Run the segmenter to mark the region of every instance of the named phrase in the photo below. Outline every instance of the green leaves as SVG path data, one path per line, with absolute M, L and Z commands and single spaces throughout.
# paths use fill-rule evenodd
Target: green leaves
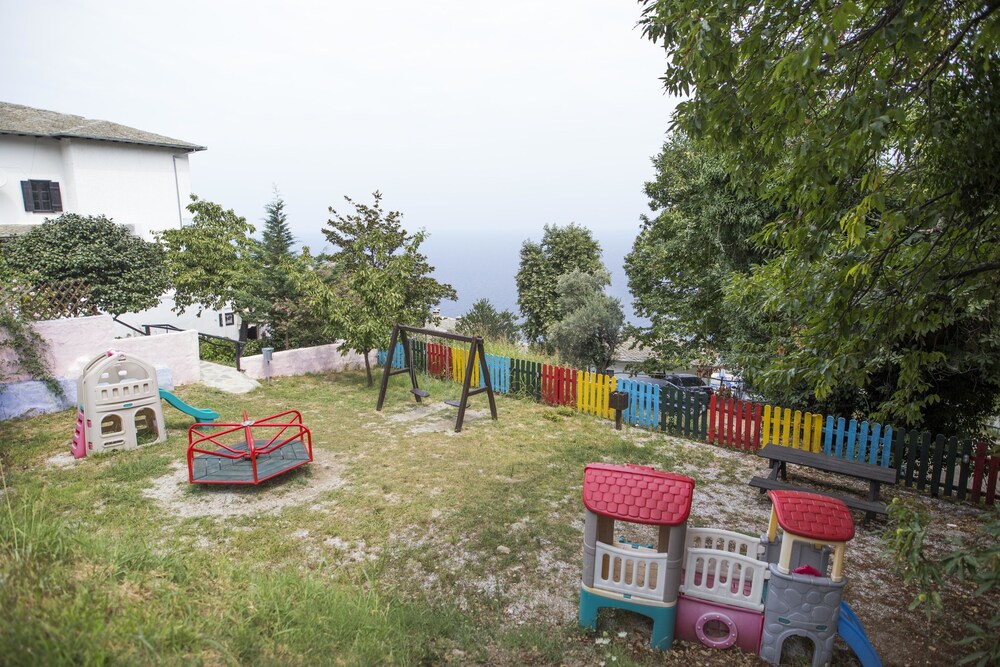
M 430 317 L 431 308 L 442 300 L 456 298 L 456 292 L 450 285 L 440 283 L 431 277 L 433 269 L 418 248 L 427 235 L 422 231 L 410 235 L 401 226 L 401 213 L 394 211 L 385 213 L 381 207 L 381 192 L 375 191 L 373 206 L 357 203 L 348 197 L 344 199 L 355 208 L 354 214 L 342 215 L 330 207 L 331 218 L 323 231 L 328 240 L 340 249 L 330 257 L 337 273 L 332 286 L 319 286 L 317 304 L 328 319 L 331 333 L 344 340 L 343 349 L 353 349 L 365 355 L 369 386 L 373 381 L 366 355 L 370 350 L 387 347 L 393 324 L 420 326 Z
M 169 229 L 156 234 L 166 250 L 167 263 L 175 290 L 175 308 L 179 313 L 194 305 L 200 310 L 205 306 L 218 310 L 232 307 L 246 321 L 257 321 L 270 305 L 259 291 L 262 277 L 258 260 L 261 254 L 260 243 L 251 237 L 255 229 L 243 218 L 217 204 L 191 195 L 192 202 L 186 207 L 194 215 L 192 223 L 179 229 Z
M 516 343 L 518 338 L 518 328 L 515 314 L 507 310 L 499 311 L 486 299 L 480 299 L 473 304 L 469 311 L 462 316 L 456 327 L 457 332 L 466 335 L 476 336 L 492 341 L 505 342 L 511 344 Z
M 67 280 L 82 280 L 89 288 L 91 298 L 102 311 L 115 315 L 151 308 L 157 304 L 161 295 L 170 287 L 161 247 L 137 237 L 126 227 L 103 216 L 84 216 L 68 213 L 47 221 L 5 244 L 3 248 L 4 262 L 12 276 L 40 288 Z
M 691 87 L 694 98 L 680 105 L 672 122 L 724 162 L 734 181 L 783 213 L 761 229 L 755 240 L 782 253 L 757 269 L 729 304 L 748 317 L 756 316 L 763 336 L 740 341 L 746 362 L 756 364 L 759 378 L 774 390 L 791 376 L 810 385 L 815 395 L 826 396 L 851 386 L 863 396 L 867 413 L 950 432 L 975 429 L 980 418 L 993 412 L 1000 393 L 995 268 L 979 270 L 969 267 L 1000 267 L 1000 48 L 1000 13 L 996 4 L 948 1 L 802 3 L 791 0 L 736 4 L 718 0 L 646 0 L 640 23 L 644 34 L 669 52 L 664 86 L 672 92 Z M 970 310 L 985 297 L 991 305 Z
M 522 245 L 519 269 L 516 275 L 519 307 L 524 318 L 523 331 L 529 342 L 538 342 L 543 340 L 549 327 L 559 319 L 560 313 L 556 304 L 557 296 L 557 281 L 560 276 L 575 270 L 591 273 L 603 269 L 600 247 L 588 229 L 572 223 L 564 227 L 545 225 L 542 241 L 536 244 L 526 240 Z
M 624 317 L 620 302 L 604 293 L 603 288 L 610 282 L 608 274 L 602 270 L 597 276 L 580 271 L 575 271 L 559 277 L 557 287 L 558 305 L 562 314 L 559 320 L 550 326 L 547 333 L 547 341 L 557 349 L 561 357 L 570 363 L 579 367 L 593 367 L 596 372 L 603 372 L 609 368 L 620 340 Z

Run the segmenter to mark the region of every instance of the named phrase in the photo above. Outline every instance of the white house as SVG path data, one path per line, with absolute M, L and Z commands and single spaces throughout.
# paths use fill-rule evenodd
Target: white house
M 186 208 L 191 194 L 189 156 L 206 147 L 106 121 L 0 102 L 0 239 L 16 235 L 63 212 L 105 216 L 130 227 L 138 236 L 152 241 L 153 232 L 182 226 L 191 220 Z M 135 325 L 169 323 L 185 328 L 234 338 L 239 331 L 239 318 L 230 313 L 206 312 L 199 318 L 191 311 L 179 317 L 171 312 L 172 300 L 168 295 L 160 307 L 126 318 Z

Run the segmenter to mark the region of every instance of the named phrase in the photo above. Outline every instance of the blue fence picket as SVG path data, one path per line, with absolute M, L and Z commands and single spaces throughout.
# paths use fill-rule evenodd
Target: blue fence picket
M 658 427 L 660 422 L 660 386 L 628 379 L 619 379 L 617 389 L 629 394 L 629 406 L 623 413 L 623 419 L 631 425 L 654 429 Z
M 823 430 L 823 451 L 828 455 L 887 467 L 891 464 L 893 434 L 892 427 L 879 424 L 865 421 L 850 420 L 849 424 L 843 417 L 836 419 L 828 415 Z
M 402 343 L 397 343 L 393 357 L 393 362 L 392 367 L 395 369 L 400 369 L 405 367 L 405 358 Z M 378 350 L 377 362 L 379 366 L 384 366 L 388 356 L 387 350 Z
M 881 461 L 873 460 L 872 463 L 877 463 L 883 467 L 889 468 L 892 454 L 893 438 L 893 430 L 891 426 L 886 426 L 884 435 L 882 440 L 883 444 L 881 450 Z
M 510 367 L 511 365 L 509 357 L 490 354 L 485 354 L 486 365 L 489 371 L 491 382 L 494 392 L 506 394 L 510 394 Z M 483 377 L 480 375 L 480 386 L 484 388 L 485 384 Z

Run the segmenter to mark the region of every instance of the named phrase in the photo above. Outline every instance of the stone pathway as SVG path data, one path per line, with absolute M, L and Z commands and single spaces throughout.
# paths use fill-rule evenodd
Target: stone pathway
M 201 374 L 201 382 L 206 385 L 233 394 L 241 394 L 249 392 L 261 386 L 257 381 L 239 372 L 235 368 L 201 360 L 200 364 Z

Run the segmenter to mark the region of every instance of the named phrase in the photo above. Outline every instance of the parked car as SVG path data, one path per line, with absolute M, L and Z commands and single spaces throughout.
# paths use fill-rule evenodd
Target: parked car
M 693 392 L 711 395 L 714 391 L 699 377 L 692 374 L 672 374 L 665 376 L 663 381 L 664 385 L 686 392 Z

